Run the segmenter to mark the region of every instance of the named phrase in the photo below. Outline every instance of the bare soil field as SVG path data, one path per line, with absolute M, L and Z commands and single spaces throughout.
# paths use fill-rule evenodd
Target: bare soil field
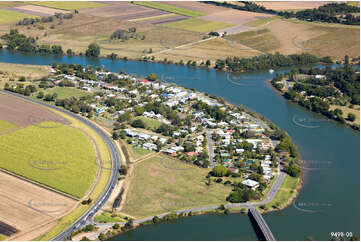
M 47 120 L 57 122 L 64 124 L 70 124 L 70 122 L 64 118 L 56 114 L 45 108 L 24 101 L 16 98 L 1 94 L 0 95 L 0 119 L 14 124 L 19 127 L 24 127 L 36 124 Z
M 202 19 L 212 21 L 226 22 L 227 23 L 235 24 L 236 26 L 229 27 L 221 30 L 218 30 L 218 32 L 227 32 L 228 34 L 232 34 L 244 31 L 250 28 L 251 27 L 244 25 L 246 24 L 253 21 L 263 19 L 272 16 L 272 15 L 260 13 L 256 13 L 252 12 L 236 10 L 232 9 L 228 9 L 228 10 L 218 12 L 210 14 L 209 15 L 200 17 Z
M 205 4 L 200 2 L 192 1 L 164 1 L 166 2 L 161 2 L 163 3 L 190 10 L 202 12 L 207 14 L 211 14 L 227 10 L 227 8 L 216 6 L 209 4 Z
M 288 2 L 282 1 L 266 1 L 264 2 L 260 1 L 255 2 L 259 5 L 266 7 L 268 9 L 272 9 L 277 11 L 288 10 L 296 10 L 311 9 L 316 8 L 331 2 L 323 1 L 286 1 Z
M 342 58 L 346 55 L 353 57 L 359 56 L 360 43 L 359 34 L 360 36 L 360 31 L 359 27 L 353 27 L 341 25 L 337 25 L 312 23 L 308 23 L 299 21 L 285 20 L 277 19 L 267 24 L 239 34 L 228 36 L 227 38 L 232 40 L 259 50 L 271 53 L 279 52 L 283 54 L 305 53 L 305 52 L 319 56 L 330 56 L 336 59 Z
M 68 11 L 57 9 L 40 6 L 34 5 L 26 5 L 22 6 L 15 7 L 9 8 L 6 9 L 10 10 L 15 11 L 23 13 L 35 15 L 43 17 L 44 16 L 51 16 L 55 14 L 56 13 L 67 13 Z
M 101 7 L 94 9 L 90 9 L 82 11 L 82 13 L 92 15 L 90 16 L 106 17 L 110 17 L 119 20 L 131 20 L 141 18 L 151 17 L 163 15 L 169 13 L 166 12 L 150 8 L 126 2 L 113 2 L 109 6 Z
M 33 184 L 8 174 L 0 172 L 0 221 L 20 231 L 13 235 L 17 239 L 29 232 L 36 234 L 36 229 L 41 229 L 42 225 L 49 223 L 74 208 L 76 201 L 64 196 Z

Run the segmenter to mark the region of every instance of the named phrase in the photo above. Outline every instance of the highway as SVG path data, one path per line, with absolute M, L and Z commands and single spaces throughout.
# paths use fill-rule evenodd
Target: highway
M 75 114 L 67 110 L 36 100 L 30 98 L 16 93 L 9 92 L 4 90 L 0 90 L 1 93 L 9 94 L 28 101 L 42 105 L 61 112 L 70 116 L 82 122 L 94 130 L 104 141 L 107 145 L 109 149 L 111 155 L 112 161 L 112 168 L 113 166 L 111 177 L 105 189 L 101 195 L 95 202 L 93 206 L 70 226 L 66 230 L 62 232 L 52 239 L 54 241 L 63 241 L 74 231 L 78 229 L 88 223 L 92 218 L 102 207 L 106 203 L 114 188 L 118 180 L 118 172 L 120 165 L 120 160 L 118 151 L 111 138 L 104 132 L 98 127 L 91 122 L 82 117 Z

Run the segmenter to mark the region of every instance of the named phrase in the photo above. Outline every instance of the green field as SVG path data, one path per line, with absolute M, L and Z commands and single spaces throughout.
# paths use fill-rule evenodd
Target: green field
M 121 222 L 125 222 L 126 220 L 114 214 L 112 218 L 112 214 L 108 212 L 102 212 L 101 214 L 96 216 L 94 219 L 95 222 L 100 223 L 108 223 Z
M 85 195 L 94 181 L 97 169 L 95 152 L 92 144 L 87 135 L 75 128 L 52 122 L 44 122 L 36 126 L 31 126 L 6 134 L 0 135 L 0 144 L 2 144 L 0 151 L 0 167 L 9 171 L 79 198 Z
M 88 93 L 79 89 L 72 87 L 58 87 L 58 86 L 56 87 L 47 89 L 44 91 L 44 95 L 45 94 L 51 93 L 49 94 L 57 93 L 58 95 L 57 99 L 58 98 L 61 99 L 73 97 L 77 97 L 77 98 L 88 95 Z
M 31 2 L 32 4 L 37 5 L 44 6 L 52 8 L 60 9 L 65 10 L 73 10 L 77 9 L 77 10 L 81 9 L 94 8 L 99 7 L 106 6 L 106 4 L 94 2 L 80 1 L 38 1 L 34 2 Z
M 153 130 L 159 128 L 162 124 L 162 122 L 157 120 L 148 118 L 141 116 L 142 117 L 138 117 L 135 119 L 139 119 L 143 121 L 147 126 L 148 127 L 152 129 Z
M 139 217 L 150 216 L 170 211 L 186 208 L 210 205 L 217 205 L 226 203 L 226 198 L 232 187 L 212 182 L 210 186 L 205 185 L 206 180 L 205 176 L 208 174 L 209 170 L 190 165 L 174 159 L 162 155 L 158 155 L 136 164 L 133 177 L 127 195 L 127 197 L 121 212 L 132 216 Z M 230 180 L 235 178 L 224 178 Z
M 181 15 L 192 17 L 202 16 L 205 15 L 204 13 L 192 10 L 182 8 L 166 4 L 158 2 L 153 2 L 149 1 L 145 2 L 136 1 L 135 4 L 143 6 L 152 8 L 169 12 Z
M 205 32 L 215 31 L 221 29 L 229 27 L 234 26 L 233 24 L 221 22 L 208 21 L 206 20 L 195 18 L 191 18 L 189 19 L 167 23 L 163 24 L 162 26 L 170 27 L 180 29 L 191 31 L 204 33 Z
M 152 152 L 151 151 L 144 149 L 140 147 L 133 147 L 132 145 L 128 144 L 126 144 L 126 146 L 130 156 L 134 159 L 132 160 L 136 160 L 142 157 L 143 156 L 148 154 Z
M 25 3 L 24 2 L 16 1 L 0 1 L 0 8 L 4 8 L 13 7 L 25 5 Z
M 34 18 L 38 16 L 36 16 L 22 13 L 8 10 L 2 9 L 0 9 L 0 24 L 4 23 L 15 22 L 16 22 L 25 18 Z
M 11 123 L 6 121 L 0 120 L 0 133 L 2 132 L 16 128 L 17 126 Z
M 0 241 L 2 241 L 8 238 L 7 236 L 0 234 Z
M 287 175 L 284 180 L 279 190 L 273 200 L 265 206 L 266 209 L 270 209 L 273 206 L 281 207 L 285 205 L 289 199 L 293 194 L 294 193 L 298 183 L 298 178 L 292 177 L 288 175 Z

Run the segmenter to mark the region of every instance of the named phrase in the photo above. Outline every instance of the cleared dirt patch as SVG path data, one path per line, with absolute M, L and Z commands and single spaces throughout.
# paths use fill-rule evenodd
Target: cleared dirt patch
M 0 220 L 19 231 L 19 232 L 12 236 L 18 237 L 31 231 L 34 232 L 38 229 L 40 229 L 42 224 L 48 223 L 63 215 L 74 207 L 76 203 L 76 201 L 51 191 L 5 173 L 0 172 Z
M 94 16 L 103 17 L 109 17 L 114 18 L 118 20 L 129 20 L 141 18 L 152 17 L 167 14 L 169 13 L 162 11 L 137 5 L 125 2 L 115 2 L 108 6 L 96 8 L 97 9 L 90 9 L 82 11 L 82 13 Z
M 331 2 L 323 1 L 275 1 L 270 2 L 270 1 L 265 2 L 259 1 L 261 2 L 255 2 L 259 5 L 266 7 L 268 9 L 272 9 L 277 11 L 282 10 L 296 10 L 311 9 L 316 8 Z
M 24 101 L 16 98 L 1 94 L 0 95 L 0 119 L 14 124 L 20 127 L 24 127 L 37 124 L 44 121 L 51 121 L 60 123 L 68 125 L 70 122 L 64 118 L 56 114 L 45 108 Z
M 66 13 L 69 11 L 59 10 L 61 9 L 56 9 L 45 7 L 33 5 L 24 5 L 26 6 L 21 6 L 9 8 L 7 9 L 23 13 L 35 15 L 40 16 L 51 16 L 55 14 L 56 13 Z

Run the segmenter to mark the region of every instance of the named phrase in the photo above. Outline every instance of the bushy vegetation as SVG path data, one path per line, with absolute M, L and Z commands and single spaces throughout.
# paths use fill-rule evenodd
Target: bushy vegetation
M 9 34 L 2 35 L 1 38 L 5 41 L 6 45 L 9 50 L 15 50 L 23 52 L 32 53 L 51 54 L 58 55 L 62 55 L 63 53 L 62 47 L 58 45 L 38 45 L 33 37 L 28 37 L 24 35 L 19 33 L 17 29 L 13 29 L 11 30 L 10 30 Z
M 73 14 L 71 13 L 64 13 L 66 14 L 60 13 L 55 13 L 54 16 L 50 16 L 38 18 L 25 18 L 19 21 L 18 21 L 17 25 L 22 25 L 26 26 L 30 25 L 34 25 L 37 23 L 47 23 L 52 22 L 56 19 L 62 20 L 63 19 L 69 19 L 73 18 Z
M 229 57 L 224 60 L 218 59 L 216 62 L 215 68 L 221 70 L 225 69 L 234 72 L 255 71 L 272 68 L 276 68 L 293 66 L 300 65 L 307 65 L 316 63 L 321 62 L 328 63 L 332 63 L 331 57 L 326 57 L 320 58 L 310 54 L 300 54 L 284 55 L 278 53 L 272 54 L 257 56 L 251 58 Z

